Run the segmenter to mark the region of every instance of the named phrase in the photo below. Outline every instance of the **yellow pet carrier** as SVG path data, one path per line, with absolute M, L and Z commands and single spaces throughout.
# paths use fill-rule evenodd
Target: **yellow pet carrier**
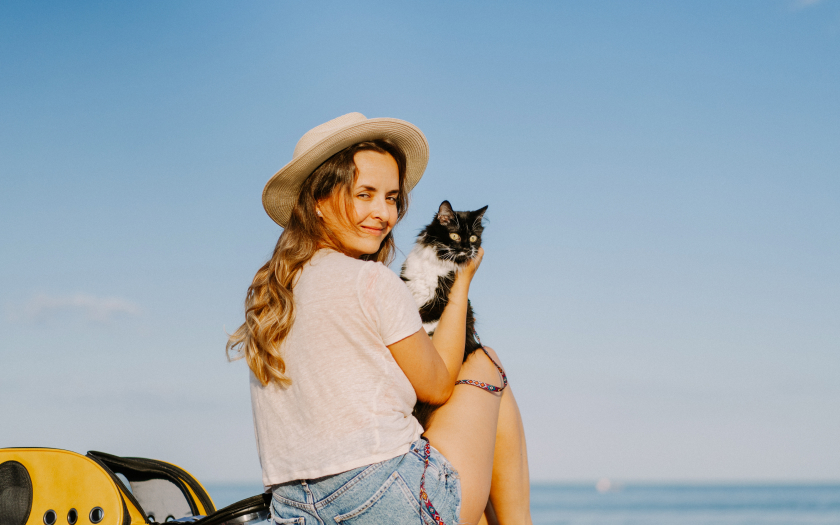
M 138 525 L 177 521 L 198 525 L 247 525 L 268 519 L 269 495 L 259 495 L 236 503 L 218 511 L 203 486 L 189 473 L 177 466 L 161 461 L 143 458 L 120 457 L 92 451 L 85 456 L 65 450 L 42 448 L 0 448 L 0 525 Z

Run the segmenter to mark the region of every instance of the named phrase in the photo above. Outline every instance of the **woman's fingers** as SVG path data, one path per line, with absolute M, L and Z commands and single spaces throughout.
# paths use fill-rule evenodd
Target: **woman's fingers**
M 463 274 L 469 278 L 472 279 L 481 263 L 484 255 L 484 249 L 481 247 L 479 247 L 476 257 L 470 260 L 459 270 L 459 274 Z
M 476 270 L 480 265 L 483 258 L 485 252 L 483 247 L 479 247 L 478 252 L 477 250 L 477 255 L 471 262 L 472 265 L 474 265 Z

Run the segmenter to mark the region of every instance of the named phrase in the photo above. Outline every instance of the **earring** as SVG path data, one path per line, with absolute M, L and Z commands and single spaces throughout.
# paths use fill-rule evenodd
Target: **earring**
M 323 217 L 323 216 L 320 210 L 318 209 L 316 209 L 316 213 L 319 217 Z

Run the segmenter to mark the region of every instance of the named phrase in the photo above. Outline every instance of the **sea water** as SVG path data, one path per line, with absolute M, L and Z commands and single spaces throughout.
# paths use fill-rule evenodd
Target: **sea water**
M 630 484 L 598 490 L 594 484 L 580 485 L 563 485 L 533 484 L 531 495 L 531 506 L 534 525 L 828 525 L 840 525 L 840 485 L 652 485 Z M 208 485 L 208 489 L 218 508 L 261 492 L 261 486 L 257 485 Z
M 532 489 L 532 516 L 535 524 L 548 525 L 744 525 L 770 524 L 777 525 L 807 525 L 840 524 L 840 485 L 629 485 L 599 492 L 594 486 L 534 485 Z

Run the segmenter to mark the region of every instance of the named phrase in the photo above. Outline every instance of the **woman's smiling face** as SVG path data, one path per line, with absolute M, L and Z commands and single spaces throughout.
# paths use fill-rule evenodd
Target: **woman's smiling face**
M 399 169 L 397 163 L 391 155 L 369 150 L 363 150 L 356 153 L 353 158 L 356 166 L 356 175 L 348 204 L 347 217 L 343 217 L 341 199 L 336 193 L 319 203 L 319 210 L 327 227 L 332 231 L 341 243 L 346 254 L 357 259 L 363 255 L 377 252 L 386 236 L 392 230 L 398 219 L 397 199 L 399 192 Z

